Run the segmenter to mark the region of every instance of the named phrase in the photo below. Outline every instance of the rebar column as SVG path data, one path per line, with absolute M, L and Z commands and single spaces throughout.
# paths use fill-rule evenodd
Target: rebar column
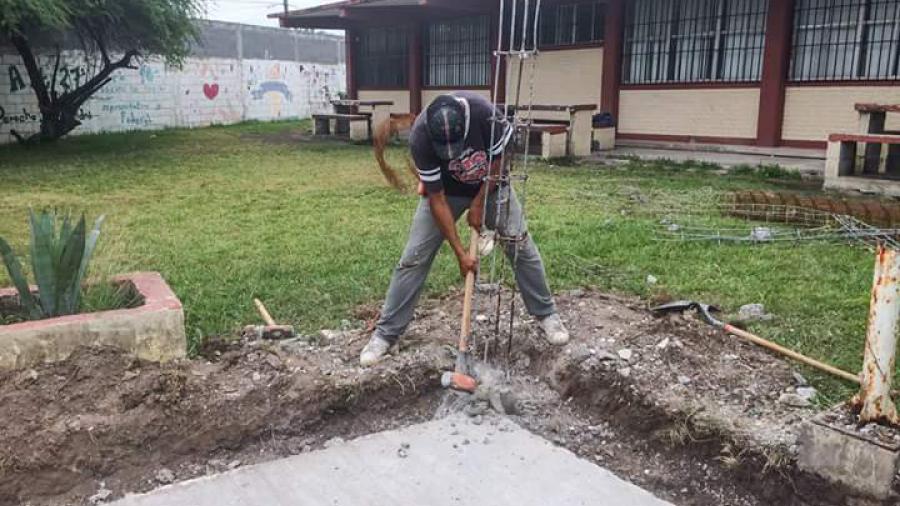
M 890 396 L 892 379 L 894 371 L 897 340 L 897 325 L 900 314 L 900 291 L 897 286 L 900 279 L 900 255 L 897 250 L 880 245 L 877 250 L 865 348 L 863 370 L 861 374 L 861 389 L 855 401 L 860 408 L 860 423 L 881 422 L 898 425 L 898 417 L 896 408 Z

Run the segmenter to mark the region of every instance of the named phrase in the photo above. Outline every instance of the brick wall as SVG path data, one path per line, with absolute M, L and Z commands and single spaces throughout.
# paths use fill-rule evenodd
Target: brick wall
M 224 48 L 217 50 L 226 57 L 207 56 L 211 52 L 199 47 L 181 68 L 168 67 L 162 61 L 151 59 L 141 62 L 137 70 L 123 69 L 113 74 L 112 81 L 87 101 L 80 112 L 82 123 L 72 134 L 184 127 L 195 127 L 239 122 L 245 120 L 271 120 L 308 117 L 313 113 L 331 111 L 329 100 L 345 89 L 345 70 L 340 51 L 343 43 L 340 39 L 325 40 L 324 48 L 333 47 L 331 59 L 322 57 L 322 44 L 314 45 L 315 54 L 304 55 L 304 48 L 297 41 L 302 35 L 292 31 L 244 27 L 262 39 L 256 46 Z M 9 50 L 0 51 L 0 144 L 15 141 L 9 132 L 14 129 L 25 136 L 39 128 L 37 103 L 26 72 L 17 54 Z M 81 50 L 63 50 L 57 79 L 59 91 L 70 89 L 94 75 L 94 62 L 87 60 Z M 241 56 L 249 54 L 265 56 L 275 53 L 261 44 L 286 39 L 291 45 L 277 56 L 291 59 L 250 59 Z M 243 26 L 222 23 L 204 26 L 206 34 L 213 33 L 210 26 L 227 35 Z M 55 58 L 43 54 L 39 59 L 46 75 L 52 75 Z M 240 45 L 243 37 L 234 37 Z

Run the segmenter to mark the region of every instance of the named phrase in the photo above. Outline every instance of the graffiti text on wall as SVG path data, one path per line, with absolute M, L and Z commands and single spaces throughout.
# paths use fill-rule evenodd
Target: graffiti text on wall
M 0 124 L 25 124 L 35 122 L 39 119 L 37 114 L 30 111 L 24 107 L 17 111 L 11 111 L 7 112 L 3 106 L 0 106 Z M 79 111 L 76 117 L 79 121 L 91 120 L 94 116 L 90 111 L 83 108 L 79 110 Z

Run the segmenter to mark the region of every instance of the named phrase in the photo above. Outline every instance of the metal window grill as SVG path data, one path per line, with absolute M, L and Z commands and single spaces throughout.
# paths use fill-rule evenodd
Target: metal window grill
M 542 6 L 539 25 L 539 40 L 541 46 L 560 46 L 582 44 L 602 41 L 604 36 L 604 26 L 605 4 L 597 1 Z
M 623 65 L 623 80 L 627 83 L 697 82 L 732 82 L 759 81 L 761 74 L 768 0 L 637 0 L 627 5 Z
M 476 16 L 437 22 L 428 24 L 425 35 L 424 68 L 424 85 L 429 86 L 486 86 L 490 84 L 490 62 L 491 58 L 489 16 Z
M 791 78 L 796 81 L 834 80 L 897 79 L 900 74 L 900 0 L 798 0 L 795 9 Z
M 406 30 L 395 27 L 379 27 L 362 30 L 357 46 L 356 63 L 358 71 L 357 81 L 360 87 L 406 87 L 408 72 L 408 39 Z

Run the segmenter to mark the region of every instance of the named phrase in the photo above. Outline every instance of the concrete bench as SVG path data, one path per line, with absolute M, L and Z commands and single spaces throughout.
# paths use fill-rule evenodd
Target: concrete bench
M 531 126 L 531 132 L 540 135 L 540 155 L 542 159 L 560 158 L 567 156 L 570 131 L 567 125 L 543 123 L 536 123 Z
M 344 134 L 342 124 L 349 125 L 348 132 L 351 141 L 368 141 L 371 137 L 371 125 L 372 119 L 371 115 L 365 114 L 313 114 L 314 131 L 314 135 L 321 136 L 335 135 Z
M 826 158 L 825 189 L 852 190 L 900 197 L 900 135 L 888 134 L 855 134 L 839 133 L 829 135 Z

